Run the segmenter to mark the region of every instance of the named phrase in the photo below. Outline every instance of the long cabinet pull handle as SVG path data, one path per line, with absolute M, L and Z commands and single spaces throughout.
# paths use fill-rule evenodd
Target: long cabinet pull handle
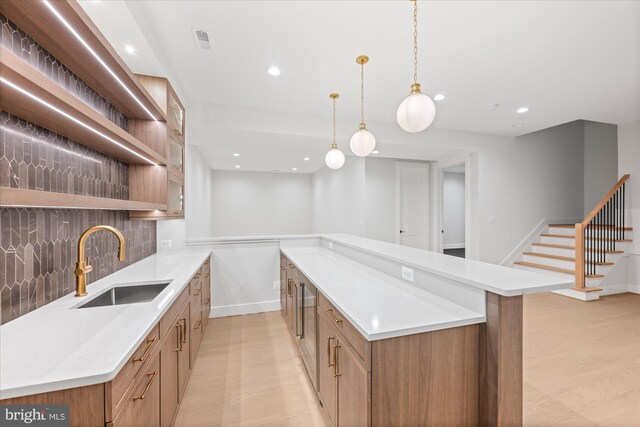
M 331 340 L 332 340 L 336 338 L 333 336 L 329 336 L 327 339 L 327 359 L 328 367 L 334 366 L 333 365 L 331 361 Z
M 151 372 L 147 373 L 147 376 L 151 376 L 151 378 L 148 382 L 141 396 L 134 396 L 133 399 L 135 401 L 140 400 L 144 400 L 150 388 L 158 373 L 158 371 L 153 371 L 155 372 Z
M 187 330 L 186 324 L 187 326 L 186 318 L 181 318 L 180 320 L 182 323 L 182 344 L 185 344 L 186 342 L 186 328 Z M 182 345 L 181 347 L 181 352 L 182 350 Z
M 336 317 L 333 312 L 333 308 L 332 310 L 331 308 L 326 310 L 329 315 L 335 323 L 340 324 L 344 323 L 343 322 L 343 320 Z
M 178 321 L 175 326 L 177 328 L 178 328 L 177 338 L 178 340 L 177 345 L 176 352 L 178 352 L 182 351 L 182 327 L 180 323 L 180 321 Z
M 132 360 L 133 363 L 139 362 L 143 362 L 150 351 L 153 347 L 153 343 L 156 341 L 156 337 L 151 339 L 147 339 L 146 344 L 147 342 L 147 346 L 142 356 L 138 357 L 134 357 Z
M 338 372 L 339 370 L 339 362 L 338 353 L 337 349 L 342 347 L 341 346 L 340 344 L 336 344 L 333 346 L 334 350 L 334 360 L 333 364 L 334 372 L 334 377 L 338 377 L 342 374 Z

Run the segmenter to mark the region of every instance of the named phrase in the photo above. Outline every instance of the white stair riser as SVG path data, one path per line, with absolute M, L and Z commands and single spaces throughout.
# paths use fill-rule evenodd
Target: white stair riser
M 571 249 L 563 249 L 541 246 L 531 246 L 528 251 L 548 254 L 560 256 L 571 257 L 575 257 L 575 251 Z
M 575 268 L 575 262 L 550 258 L 534 256 L 530 255 L 522 255 L 522 261 L 530 262 L 547 266 L 567 269 L 574 270 Z M 596 274 L 606 274 L 610 271 L 612 266 L 596 266 Z
M 575 229 L 555 227 L 549 227 L 548 231 L 544 234 L 553 234 L 567 236 L 575 236 Z M 591 236 L 594 235 L 602 237 L 617 237 L 620 235 L 611 230 L 602 230 L 598 232 L 594 230 L 587 230 L 587 236 Z M 625 238 L 631 238 L 632 232 L 627 231 L 623 234 Z
M 535 243 L 542 243 L 558 245 L 569 246 L 575 246 L 575 239 L 571 238 L 542 236 L 540 236 Z M 629 246 L 631 242 L 615 242 L 615 249 L 625 251 Z M 586 239 L 585 243 L 588 248 L 593 247 L 598 247 L 598 243 L 601 243 L 597 240 Z

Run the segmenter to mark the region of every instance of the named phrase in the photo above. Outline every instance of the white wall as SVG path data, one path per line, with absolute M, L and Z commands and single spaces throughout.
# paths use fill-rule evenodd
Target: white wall
M 630 178 L 627 182 L 625 190 L 626 225 L 633 227 L 632 237 L 633 241 L 629 253 L 627 265 L 627 280 L 629 284 L 629 289 L 634 292 L 640 293 L 640 121 L 618 125 L 618 173 L 619 177 L 625 174 L 630 174 Z
M 584 215 L 587 215 L 607 193 L 618 180 L 618 150 L 617 125 L 584 121 Z
M 312 175 L 312 232 L 317 233 L 329 233 L 340 232 L 363 235 L 364 227 L 364 218 L 363 214 L 365 194 L 365 159 L 353 156 L 348 156 L 344 166 L 338 170 L 331 170 L 326 167 Z
M 312 179 L 310 174 L 276 173 L 221 171 L 212 171 L 210 199 L 214 208 L 209 220 L 212 224 L 212 235 L 217 237 L 236 236 L 299 234 L 307 234 L 311 232 L 311 207 Z
M 444 248 L 465 248 L 465 173 L 457 173 L 445 172 L 443 178 L 443 214 Z

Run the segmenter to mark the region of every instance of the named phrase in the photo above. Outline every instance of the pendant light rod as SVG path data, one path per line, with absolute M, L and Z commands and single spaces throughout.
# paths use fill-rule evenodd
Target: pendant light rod
M 336 100 L 340 95 L 337 93 L 332 93 L 328 96 L 332 99 L 333 103 L 333 143 L 331 147 L 333 150 L 333 148 L 337 148 L 336 137 Z
M 417 19 L 418 13 L 417 4 L 417 0 L 412 0 L 414 3 L 413 20 L 414 30 L 413 34 L 414 42 L 414 85 L 418 85 L 417 77 L 418 77 L 418 46 Z M 420 87 L 418 86 L 418 91 Z
M 361 65 L 361 118 L 360 129 L 365 128 L 364 115 L 364 64 L 368 63 L 369 57 L 365 55 L 361 55 L 356 58 L 356 62 Z

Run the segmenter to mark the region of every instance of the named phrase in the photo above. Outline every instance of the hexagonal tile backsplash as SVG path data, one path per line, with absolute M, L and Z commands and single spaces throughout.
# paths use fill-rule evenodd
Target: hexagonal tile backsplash
M 117 241 L 110 233 L 99 231 L 88 237 L 86 253 L 91 259 L 93 270 L 87 277 L 88 284 L 154 253 L 156 249 L 156 225 L 154 221 L 130 221 L 127 212 L 113 211 L 23 208 L 1 208 L 0 213 L 0 324 L 10 321 L 75 290 L 75 277 L 73 273 L 77 255 L 77 241 L 82 232 L 93 225 L 104 224 L 115 226 L 124 234 L 127 244 L 126 261 L 117 261 Z M 113 159 L 73 141 L 0 110 L 0 188 L 9 187 L 123 199 L 128 199 L 128 165 Z M 129 120 L 0 13 L 0 44 L 5 46 L 107 118 L 126 130 Z

